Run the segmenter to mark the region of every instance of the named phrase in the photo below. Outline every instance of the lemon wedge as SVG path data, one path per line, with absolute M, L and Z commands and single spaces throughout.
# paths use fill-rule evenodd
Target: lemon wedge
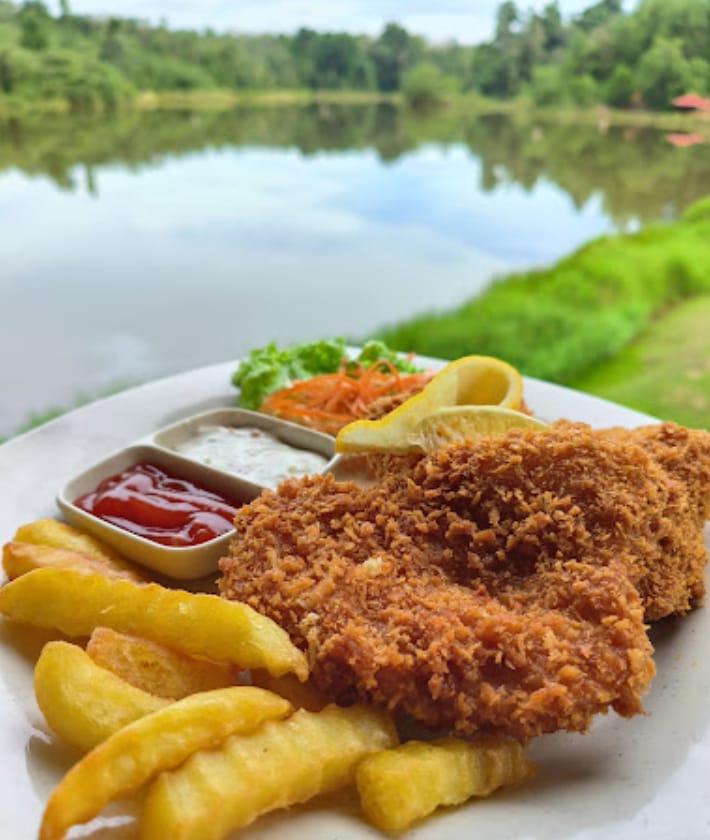
M 487 406 L 462 406 L 444 407 L 421 419 L 414 427 L 409 436 L 409 443 L 425 452 L 431 452 L 442 446 L 455 441 L 505 433 L 513 429 L 544 429 L 548 424 L 530 415 L 502 407 L 485 405 Z
M 424 389 L 378 420 L 358 420 L 343 427 L 337 435 L 335 446 L 337 452 L 346 453 L 369 451 L 381 451 L 399 453 L 422 451 L 422 446 L 415 431 L 421 422 L 446 407 L 494 406 L 515 411 L 521 406 L 523 386 L 522 378 L 516 369 L 500 359 L 484 356 L 466 356 L 448 364 L 431 379 Z M 427 430 L 425 437 L 433 434 Z

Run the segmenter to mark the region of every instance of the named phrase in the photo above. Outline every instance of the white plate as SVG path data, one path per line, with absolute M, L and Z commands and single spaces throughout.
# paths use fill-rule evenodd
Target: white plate
M 538 739 L 529 750 L 541 767 L 535 782 L 431 819 L 404 836 L 413 840 L 463 840 L 472 837 L 498 840 L 705 840 L 710 836 L 710 657 L 704 648 L 710 638 L 710 610 L 701 608 L 682 620 L 668 621 L 652 629 L 658 671 L 645 705 L 649 714 L 626 721 L 613 714 L 598 719 L 587 736 L 559 734 Z M 44 516 L 56 516 L 55 495 L 70 477 L 108 453 L 155 430 L 198 411 L 234 404 L 235 393 L 229 382 L 235 363 L 227 363 L 164 379 L 81 408 L 0 447 L 0 541 L 8 541 L 19 524 Z M 35 704 L 32 691 L 32 662 L 40 644 L 34 634 L 0 622 L 0 837 L 9 840 L 30 840 L 36 836 L 39 818 L 48 793 L 77 756 L 52 739 Z M 347 796 L 328 803 L 299 808 L 262 819 L 238 836 L 250 840 L 359 840 L 382 837 L 358 818 L 355 800 Z M 651 418 L 603 401 L 540 381 L 526 380 L 525 395 L 531 409 L 545 420 L 565 417 L 587 421 L 596 427 L 612 425 L 634 426 L 648 422 Z M 116 807 L 90 828 L 72 836 L 124 840 L 137 836 L 128 808 Z

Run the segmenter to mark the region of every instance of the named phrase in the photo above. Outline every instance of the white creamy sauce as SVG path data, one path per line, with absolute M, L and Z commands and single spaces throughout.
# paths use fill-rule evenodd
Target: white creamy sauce
M 209 425 L 199 427 L 195 435 L 175 447 L 175 451 L 191 459 L 233 474 L 262 486 L 273 488 L 286 479 L 321 472 L 329 460 L 318 453 L 297 448 L 282 441 L 268 431 L 254 427 L 230 427 Z

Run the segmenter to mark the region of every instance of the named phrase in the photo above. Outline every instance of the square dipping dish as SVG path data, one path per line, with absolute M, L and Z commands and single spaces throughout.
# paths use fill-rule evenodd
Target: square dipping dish
M 173 579 L 188 580 L 202 577 L 215 572 L 219 558 L 226 555 L 234 530 L 233 526 L 215 536 L 193 544 L 166 544 L 155 539 L 171 541 L 171 536 L 146 537 L 134 532 L 131 525 L 116 524 L 116 520 L 126 522 L 125 510 L 144 510 L 133 492 L 133 477 L 129 489 L 119 487 L 121 510 L 110 509 L 111 521 L 90 510 L 92 504 L 78 501 L 107 487 L 113 488 L 121 475 L 136 468 L 141 472 L 146 464 L 168 475 L 165 484 L 168 498 L 175 486 L 188 482 L 218 497 L 235 509 L 253 500 L 266 488 L 275 488 L 283 479 L 328 472 L 334 458 L 334 441 L 332 437 L 265 414 L 236 408 L 223 408 L 195 415 L 161 429 L 93 465 L 69 481 L 57 495 L 57 504 L 69 522 L 101 539 L 127 558 Z M 169 498 L 157 501 L 159 518 L 165 513 L 168 520 L 176 509 Z

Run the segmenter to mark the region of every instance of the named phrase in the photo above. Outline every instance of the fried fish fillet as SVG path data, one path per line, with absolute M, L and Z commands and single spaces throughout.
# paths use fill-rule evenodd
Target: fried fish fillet
M 670 424 L 634 431 L 595 429 L 561 421 L 540 432 L 514 431 L 502 436 L 455 444 L 420 459 L 388 459 L 388 469 L 374 486 L 362 487 L 321 476 L 288 482 L 240 509 L 229 557 L 222 559 L 220 588 L 223 596 L 242 600 L 276 620 L 308 655 L 317 687 L 345 703 L 360 698 L 409 714 L 427 726 L 471 733 L 482 730 L 525 738 L 560 729 L 584 731 L 594 715 L 612 709 L 627 717 L 642 710 L 641 699 L 655 671 L 644 620 L 686 611 L 703 596 L 706 555 L 702 532 L 710 488 L 710 432 L 690 432 Z

